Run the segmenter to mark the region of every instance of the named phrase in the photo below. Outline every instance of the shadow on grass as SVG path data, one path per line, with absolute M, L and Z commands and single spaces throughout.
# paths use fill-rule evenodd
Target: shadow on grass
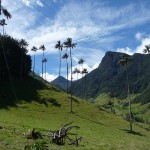
M 96 124 L 101 125 L 105 125 L 100 122 L 92 120 L 88 118 L 82 116 L 78 114 L 74 113 L 75 115 L 79 117 L 89 121 Z
M 39 98 L 38 90 L 50 90 L 55 91 L 57 92 L 58 90 L 53 87 L 49 86 L 48 86 L 44 83 L 39 80 L 35 79 L 31 77 L 22 80 L 18 79 L 13 80 L 13 88 L 10 81 L 1 81 L 0 92 L 0 109 L 7 109 L 10 107 L 15 107 L 19 102 L 20 104 L 22 100 L 26 102 L 30 103 L 33 101 L 40 102 L 38 103 L 43 104 L 47 107 L 48 107 L 48 103 L 52 103 L 50 104 L 57 107 L 60 107 L 60 104 L 54 99 L 48 99 L 48 102 L 46 97 L 44 100 Z M 15 90 L 15 94 L 14 92 Z
M 125 132 L 133 135 L 144 136 L 144 135 L 139 132 L 131 131 L 127 129 L 121 129 L 119 130 L 125 131 Z

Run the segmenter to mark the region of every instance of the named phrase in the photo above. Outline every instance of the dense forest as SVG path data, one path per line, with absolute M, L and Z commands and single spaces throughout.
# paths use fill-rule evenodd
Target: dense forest
M 11 75 L 13 78 L 17 78 L 16 77 L 21 79 L 27 76 L 31 70 L 31 56 L 27 54 L 28 50 L 27 49 L 27 43 L 23 40 L 19 40 L 15 39 L 8 35 L 0 35 L 1 40 L 0 43 L 0 80 L 6 80 L 10 79 L 9 75 Z

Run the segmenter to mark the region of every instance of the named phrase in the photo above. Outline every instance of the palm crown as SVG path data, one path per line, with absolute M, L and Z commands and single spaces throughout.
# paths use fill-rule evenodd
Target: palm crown
M 46 50 L 45 46 L 43 45 L 45 44 L 42 45 L 38 48 L 44 51 Z
M 66 52 L 62 57 L 63 59 L 67 59 L 69 56 Z
M 12 15 L 7 11 L 9 10 L 5 9 L 2 5 L 0 9 L 2 10 L 2 11 L 5 17 L 6 15 L 7 19 L 13 18 L 12 17 Z
M 142 51 L 145 53 L 150 53 L 150 45 L 145 45 L 145 49 Z
M 60 50 L 61 52 L 63 48 L 63 44 L 61 44 L 61 41 L 57 41 L 57 45 L 56 43 L 55 48 Z
M 72 48 L 76 47 L 77 44 L 73 43 L 72 42 L 72 38 L 67 38 L 67 39 L 64 43 L 64 47 L 67 48 Z
M 36 52 L 38 50 L 37 47 L 33 46 L 31 50 L 31 51 Z

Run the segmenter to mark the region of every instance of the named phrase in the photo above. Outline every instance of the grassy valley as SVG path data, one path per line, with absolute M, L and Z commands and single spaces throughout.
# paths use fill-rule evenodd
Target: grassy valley
M 72 134 L 78 134 L 77 137 L 82 136 L 83 138 L 81 142 L 78 147 L 69 145 L 67 143 L 63 146 L 59 146 L 50 142 L 48 139 L 44 139 L 49 147 L 49 149 L 62 150 L 60 149 L 68 150 L 72 149 L 91 150 L 118 150 L 123 149 L 127 150 L 131 149 L 141 149 L 148 150 L 150 146 L 150 131 L 148 131 L 149 127 L 147 124 L 138 123 L 134 123 L 133 127 L 134 133 L 128 133 L 129 129 L 129 124 L 126 120 L 122 119 L 122 116 L 117 116 L 112 113 L 93 104 L 84 101 L 75 97 L 73 103 L 73 109 L 74 113 L 69 113 L 70 100 L 67 94 L 63 92 L 48 84 L 39 81 L 32 78 L 30 78 L 23 81 L 15 81 L 14 84 L 15 92 L 16 90 L 17 101 L 14 100 L 12 104 L 5 103 L 5 105 L 1 105 L 0 114 L 0 127 L 1 125 L 0 134 L 0 149 L 14 150 L 15 149 L 23 149 L 25 145 L 29 144 L 34 143 L 34 141 L 26 139 L 22 134 L 30 129 L 34 128 L 38 131 L 42 132 L 43 134 L 47 133 L 49 129 L 53 130 L 57 130 L 63 124 L 73 121 L 73 125 L 77 125 L 81 128 L 77 130 L 72 130 Z M 10 83 L 4 82 L 3 86 L 7 87 L 7 90 L 3 90 L 1 85 L 1 96 L 0 100 L 7 101 L 11 101 L 14 96 L 6 92 L 12 93 L 8 89 L 12 89 Z M 3 96 L 7 94 L 7 97 Z

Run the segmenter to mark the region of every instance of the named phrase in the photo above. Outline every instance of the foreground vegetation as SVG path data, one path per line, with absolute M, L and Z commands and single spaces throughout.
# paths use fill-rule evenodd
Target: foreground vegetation
M 112 149 L 117 150 L 123 149 L 127 150 L 134 149 L 141 149 L 148 150 L 150 146 L 150 131 L 148 131 L 149 127 L 148 125 L 140 123 L 134 123 L 133 126 L 134 133 L 128 133 L 129 123 L 120 116 L 117 116 L 94 105 L 74 97 L 73 104 L 73 109 L 74 113 L 69 113 L 69 105 L 70 100 L 67 94 L 49 85 L 45 85 L 45 84 L 35 79 L 29 78 L 24 81 L 20 82 L 19 80 L 14 82 L 17 97 L 19 98 L 11 104 L 12 99 L 11 94 L 8 94 L 9 91 L 0 89 L 1 93 L 0 100 L 8 99 L 6 104 L 1 106 L 0 113 L 0 128 L 0 149 L 5 150 L 23 149 L 25 145 L 34 143 L 35 141 L 27 139 L 23 136 L 23 134 L 34 128 L 44 134 L 46 134 L 50 128 L 52 130 L 57 130 L 61 125 L 69 122 L 74 121 L 73 125 L 81 126 L 79 130 L 72 130 L 72 134 L 78 134 L 74 136 L 80 137 L 80 136 L 84 137 L 78 147 L 69 145 L 66 143 L 65 145 L 61 146 L 51 143 L 49 139 L 44 140 L 47 144 L 49 148 L 59 150 L 63 149 L 67 150 L 73 149 L 106 150 Z M 10 88 L 11 90 L 11 86 L 5 82 L 5 87 Z

